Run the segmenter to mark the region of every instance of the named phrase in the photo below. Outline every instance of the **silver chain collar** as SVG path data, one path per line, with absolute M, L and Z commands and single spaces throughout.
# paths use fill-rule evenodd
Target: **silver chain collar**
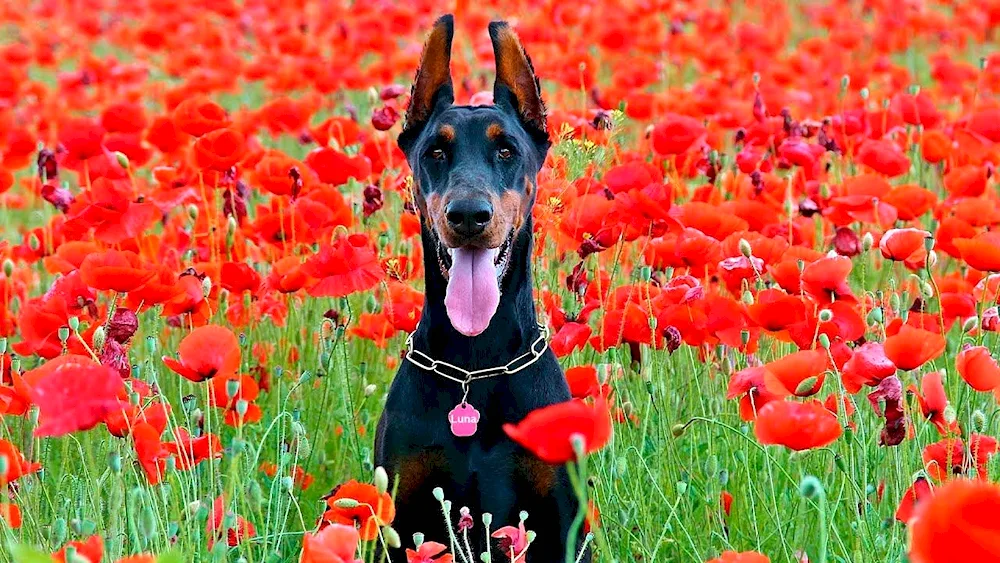
M 544 325 L 538 323 L 539 335 L 532 343 L 528 351 L 512 360 L 503 366 L 470 371 L 441 360 L 436 360 L 414 348 L 412 332 L 406 340 L 406 350 L 405 358 L 416 366 L 426 371 L 432 372 L 461 385 L 463 390 L 463 404 L 466 401 L 470 384 L 475 381 L 497 376 L 514 374 L 523 370 L 537 362 L 548 348 L 549 328 Z

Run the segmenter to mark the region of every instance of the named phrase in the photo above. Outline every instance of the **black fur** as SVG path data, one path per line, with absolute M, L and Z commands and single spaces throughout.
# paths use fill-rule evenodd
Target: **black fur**
M 523 371 L 472 383 L 467 401 L 482 413 L 478 430 L 473 437 L 461 438 L 452 435 L 446 415 L 462 400 L 462 386 L 403 360 L 391 386 L 376 436 L 376 462 L 402 483 L 394 525 L 405 546 L 412 546 L 412 533 L 423 532 L 427 540 L 449 544 L 441 507 L 431 494 L 439 486 L 453 504 L 451 524 L 457 523 L 459 507 L 470 507 L 475 523 L 469 535 L 476 558 L 486 547 L 481 514 L 487 511 L 493 515 L 492 529 L 517 524 L 520 510 L 530 513 L 525 527 L 538 535 L 527 553 L 527 562 L 546 563 L 564 561 L 568 530 L 579 507 L 564 468 L 545 466 L 506 436 L 502 424 L 519 422 L 532 410 L 570 399 L 565 376 L 550 349 L 538 361 Z M 516 190 L 531 204 L 536 193 L 526 181 L 535 179 L 550 145 L 545 132 L 527 121 L 503 84 L 496 85 L 497 105 L 486 107 L 453 106 L 450 80 L 433 95 L 433 108 L 422 120 L 408 120 L 399 142 L 413 170 L 418 199 L 474 182 L 480 188 Z M 538 335 L 531 268 L 533 236 L 530 205 L 525 206 L 524 222 L 513 240 L 508 270 L 501 282 L 502 298 L 489 327 L 479 336 L 467 337 L 454 330 L 444 307 L 446 281 L 437 262 L 439 240 L 432 225 L 422 216 L 422 240 L 427 293 L 421 319 L 413 337 L 414 347 L 430 356 L 471 370 L 502 366 L 525 352 Z M 489 123 L 501 123 L 514 156 L 499 163 L 494 157 L 496 148 L 484 133 Z M 438 143 L 438 128 L 446 123 L 456 130 L 447 160 L 430 160 L 426 153 Z M 507 561 L 493 542 L 493 562 Z M 391 552 L 392 561 L 406 561 L 402 549 Z

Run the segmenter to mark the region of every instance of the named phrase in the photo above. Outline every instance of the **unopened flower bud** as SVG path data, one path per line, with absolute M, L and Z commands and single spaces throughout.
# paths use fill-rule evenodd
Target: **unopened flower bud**
M 335 500 L 333 504 L 337 508 L 346 509 L 350 509 L 357 508 L 360 504 L 356 499 L 348 498 L 342 498 Z
M 383 494 L 387 492 L 389 484 L 389 479 L 386 471 L 381 465 L 374 470 L 374 486 L 379 494 Z
M 748 258 L 752 257 L 752 248 L 749 242 L 744 238 L 740 238 L 738 244 L 739 249 L 743 256 Z
M 128 157 L 123 153 L 119 151 L 115 151 L 114 154 L 116 158 L 119 165 L 124 169 L 129 169 L 130 163 Z
M 800 484 L 800 494 L 805 497 L 811 499 L 823 494 L 823 487 L 819 480 L 812 475 L 804 477 Z
M 387 545 L 391 548 L 397 548 L 401 547 L 401 540 L 397 532 L 390 526 L 385 526 L 382 530 L 383 535 L 385 539 Z
M 833 319 L 834 313 L 829 309 L 822 309 L 819 313 L 818 317 L 821 322 L 829 322 Z

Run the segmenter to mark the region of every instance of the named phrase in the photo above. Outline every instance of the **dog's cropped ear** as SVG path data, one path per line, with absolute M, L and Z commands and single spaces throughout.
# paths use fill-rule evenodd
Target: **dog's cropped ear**
M 530 128 L 534 134 L 543 134 L 547 139 L 546 109 L 542 99 L 539 84 L 531 62 L 518 37 L 505 21 L 494 21 L 489 24 L 489 31 L 494 51 L 496 71 L 496 79 L 494 87 L 494 104 L 514 110 L 519 116 L 524 124 Z
M 450 64 L 452 44 L 454 33 L 454 19 L 450 13 L 437 19 L 424 46 L 419 66 L 411 91 L 411 95 L 404 128 L 399 138 L 399 145 L 406 152 L 430 118 L 435 108 L 440 104 L 449 105 L 454 102 L 454 94 Z

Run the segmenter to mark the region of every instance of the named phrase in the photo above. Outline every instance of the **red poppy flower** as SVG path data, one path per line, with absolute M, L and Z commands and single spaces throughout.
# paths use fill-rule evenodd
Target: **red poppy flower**
M 360 483 L 354 479 L 336 487 L 326 499 L 328 508 L 322 516 L 325 523 L 350 525 L 359 528 L 361 541 L 373 541 L 378 535 L 379 527 L 391 524 L 395 516 L 395 507 L 389 493 L 379 493 L 373 485 Z M 342 508 L 335 505 L 339 499 L 349 499 L 357 501 L 358 505 L 352 508 Z
M 896 366 L 885 354 L 884 346 L 877 342 L 867 342 L 855 350 L 849 360 L 845 363 L 841 372 L 842 380 L 846 391 L 851 394 L 857 393 L 864 385 L 875 386 L 883 379 L 896 373 Z
M 931 237 L 930 233 L 920 229 L 906 228 L 904 229 L 892 229 L 883 234 L 879 242 L 879 248 L 883 257 L 890 260 L 904 262 L 909 268 L 914 269 L 922 268 L 926 262 L 927 252 L 924 242 Z
M 453 555 L 444 553 L 447 549 L 446 545 L 431 541 L 422 543 L 416 550 L 407 549 L 406 552 L 407 563 L 452 563 L 454 559 Z
M 607 388 L 600 384 L 597 375 L 597 369 L 593 366 L 577 366 L 566 369 L 565 374 L 570 390 L 571 395 L 575 398 L 582 399 L 590 397 L 606 396 L 602 390 Z
M 972 238 L 957 238 L 952 242 L 959 251 L 963 260 L 973 268 L 983 271 L 992 272 L 1000 272 L 1000 231 L 988 231 L 979 234 Z
M 740 415 L 743 420 L 750 421 L 755 419 L 760 409 L 769 402 L 781 400 L 785 395 L 773 393 L 766 388 L 765 381 L 765 366 L 752 366 L 731 374 L 727 392 L 727 399 L 740 398 Z
M 303 538 L 303 543 L 300 563 L 358 563 L 362 560 L 355 558 L 359 540 L 358 530 L 353 525 L 335 524 L 330 524 L 315 533 L 306 533 Z
M 180 131 L 196 137 L 200 137 L 210 132 L 227 127 L 230 122 L 229 118 L 224 108 L 205 97 L 198 96 L 182 101 L 174 110 L 172 116 L 173 123 Z
M 829 366 L 829 362 L 826 351 L 821 349 L 805 350 L 789 354 L 764 366 L 764 382 L 768 390 L 772 393 L 782 397 L 792 395 L 803 397 L 811 395 L 819 391 L 825 378 L 825 372 Z
M 956 370 L 970 386 L 978 391 L 990 391 L 1000 386 L 1000 367 L 997 362 L 991 355 L 989 349 L 984 346 L 967 346 L 956 356 Z
M 528 536 L 524 524 L 524 520 L 521 520 L 517 527 L 511 526 L 505 526 L 498 529 L 491 534 L 491 537 L 500 539 L 500 549 L 512 562 L 521 560 L 529 546 Z
M 891 177 L 901 176 L 910 170 L 910 160 L 899 148 L 894 142 L 883 140 L 867 140 L 862 145 L 857 154 L 857 161 L 879 173 Z
M 0 503 L 0 521 L 5 522 L 11 529 L 19 529 L 22 524 L 22 516 L 20 508 L 17 504 L 9 503 Z
M 229 547 L 235 547 L 245 540 L 256 536 L 256 531 L 254 525 L 239 515 L 235 515 L 234 522 L 231 527 L 225 529 L 227 512 L 224 498 L 221 494 L 213 503 L 206 526 L 206 535 L 208 535 L 208 546 L 211 551 L 214 542 L 224 538 Z
M 919 503 L 927 501 L 932 496 L 934 492 L 926 478 L 920 476 L 914 482 L 904 493 L 895 512 L 895 519 L 906 524 L 910 523 L 915 509 Z
M 796 451 L 826 446 L 835 441 L 843 432 L 835 414 L 826 409 L 821 402 L 814 400 L 804 403 L 785 401 L 772 401 L 760 408 L 754 427 L 754 432 L 760 443 L 767 445 L 781 445 Z
M 69 542 L 61 549 L 52 556 L 55 562 L 60 563 L 67 563 L 66 558 L 66 548 L 72 546 L 75 550 L 76 555 L 80 558 L 84 558 L 89 561 L 100 563 L 104 555 L 104 543 L 103 538 L 100 534 L 91 536 L 84 541 L 73 541 Z
M 182 340 L 178 349 L 179 360 L 164 356 L 162 360 L 166 366 L 176 373 L 194 382 L 201 382 L 216 376 L 227 376 L 235 373 L 239 370 L 241 361 L 241 352 L 238 339 L 229 329 L 216 325 L 207 325 L 194 330 Z
M 0 480 L 9 484 L 24 476 L 34 473 L 41 469 L 41 465 L 37 463 L 31 463 L 27 461 L 24 456 L 14 444 L 9 441 L 4 439 L 0 439 L 0 457 L 4 457 L 7 461 L 5 473 L 0 474 Z
M 847 278 L 851 271 L 853 266 L 851 259 L 841 256 L 821 258 L 806 265 L 801 274 L 801 282 L 802 290 L 819 304 L 828 304 L 842 299 L 852 302 L 856 300 L 850 287 L 847 282 Z
M 227 128 L 212 131 L 199 138 L 192 147 L 194 163 L 197 167 L 218 172 L 226 172 L 243 158 L 247 150 L 245 138 L 242 133 Z
M 86 365 L 62 364 L 31 385 L 31 401 L 39 407 L 39 425 L 33 433 L 37 436 L 59 436 L 92 428 L 101 422 L 114 409 L 119 408 L 118 394 L 123 385 L 123 381 L 116 371 L 108 367 L 96 364 Z
M 887 338 L 884 343 L 885 356 L 898 368 L 905 371 L 913 370 L 938 357 L 944 352 L 946 344 L 945 338 L 939 334 L 907 325 L 903 325 L 896 334 Z
M 725 551 L 717 558 L 709 560 L 707 563 L 771 563 L 769 558 L 757 552 L 743 552 Z
M 261 284 L 261 276 L 250 266 L 241 262 L 226 262 L 221 266 L 220 273 L 220 283 L 222 287 L 234 293 L 239 294 L 248 291 L 255 294 Z
M 573 322 L 566 322 L 553 336 L 550 343 L 550 347 L 557 357 L 564 357 L 576 350 L 582 349 L 587 343 L 593 331 L 588 324 Z
M 83 281 L 90 287 L 97 290 L 106 290 L 126 293 L 138 289 L 154 277 L 155 272 L 147 268 L 134 252 L 128 251 L 107 250 L 103 252 L 91 254 L 84 259 L 80 266 L 80 271 Z
M 1000 486 L 979 480 L 955 479 L 936 489 L 932 497 L 918 504 L 913 514 L 909 558 L 914 563 L 954 563 L 1000 561 L 1000 521 L 995 517 L 1000 509 Z
M 309 294 L 315 297 L 327 296 L 332 297 L 341 297 L 370 289 L 376 285 L 385 277 L 375 254 L 371 249 L 366 235 L 357 234 L 337 239 L 332 245 L 323 245 L 303 266 L 303 271 L 319 281 L 308 289 Z
M 958 433 L 958 422 L 952 421 L 950 425 L 945 418 L 945 411 L 948 405 L 947 395 L 942 382 L 943 376 L 943 371 L 935 371 L 927 374 L 922 378 L 919 392 L 915 393 L 923 416 L 934 424 L 943 436 L 950 431 Z
M 517 424 L 506 424 L 502 427 L 508 436 L 542 460 L 551 464 L 561 464 L 576 459 L 572 444 L 573 435 L 580 435 L 583 439 L 586 453 L 592 453 L 603 448 L 610 439 L 612 434 L 611 416 L 606 401 L 600 397 L 592 407 L 577 399 L 535 410 Z
M 366 157 L 362 155 L 351 157 L 341 152 L 331 148 L 318 148 L 309 153 L 306 157 L 305 162 L 317 175 L 321 182 L 337 186 L 347 183 L 350 178 L 354 178 L 359 181 L 365 181 L 372 175 L 372 168 L 371 161 Z
M 667 156 L 683 154 L 693 147 L 705 134 L 705 127 L 697 120 L 689 116 L 670 114 L 654 126 L 650 136 L 653 148 L 658 154 Z

